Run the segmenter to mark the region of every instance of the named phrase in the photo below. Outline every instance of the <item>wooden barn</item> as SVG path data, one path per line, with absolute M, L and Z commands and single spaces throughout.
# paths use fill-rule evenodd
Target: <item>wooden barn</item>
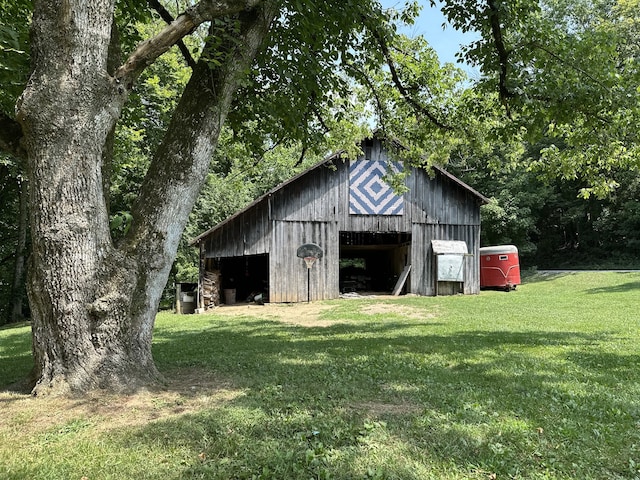
M 218 303 L 219 289 L 233 291 L 240 302 L 260 292 L 269 302 L 297 302 L 336 298 L 344 292 L 411 293 L 427 296 L 458 293 L 475 294 L 479 292 L 480 205 L 488 201 L 484 196 L 443 169 L 435 168 L 432 173 L 414 168 L 405 179 L 407 191 L 399 196 L 384 182 L 389 169 L 400 169 L 401 165 L 391 160 L 380 139 L 369 139 L 362 143 L 363 156 L 355 160 L 343 160 L 338 153 L 275 188 L 245 208 L 193 240 L 200 250 L 200 292 L 198 306 L 204 308 Z M 323 255 L 308 269 L 303 259 L 296 255 L 299 246 L 311 243 L 321 246 Z

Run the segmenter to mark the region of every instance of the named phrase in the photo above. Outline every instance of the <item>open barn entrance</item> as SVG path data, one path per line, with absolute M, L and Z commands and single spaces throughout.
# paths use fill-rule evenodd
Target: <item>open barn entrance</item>
M 220 297 L 221 303 L 233 303 L 238 302 L 253 301 L 256 295 L 261 294 L 262 301 L 268 301 L 269 269 L 269 259 L 267 254 L 260 254 L 258 255 L 249 255 L 237 257 L 225 257 L 215 260 L 213 268 L 215 268 L 219 271 L 221 288 Z M 224 295 L 225 291 L 234 291 L 235 302 L 230 302 L 231 298 L 228 294 Z
M 353 292 L 362 293 L 366 292 L 390 294 L 394 288 L 404 268 L 410 261 L 411 233 L 340 232 L 340 263 L 339 284 L 341 293 L 348 293 Z M 408 281 L 403 290 L 403 294 L 406 290 Z

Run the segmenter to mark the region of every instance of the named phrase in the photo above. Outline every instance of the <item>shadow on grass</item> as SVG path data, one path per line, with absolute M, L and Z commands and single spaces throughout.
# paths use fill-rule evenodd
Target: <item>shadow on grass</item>
M 632 282 L 628 282 L 623 284 L 615 285 L 610 285 L 601 287 L 593 288 L 586 290 L 586 293 L 591 294 L 596 294 L 619 293 L 627 293 L 635 290 L 640 291 L 640 281 L 636 281 Z
M 438 326 L 427 322 L 367 322 L 308 328 L 257 319 L 244 319 L 231 322 L 214 320 L 193 332 L 156 331 L 153 354 L 161 371 L 174 372 L 184 369 L 231 380 L 242 393 L 223 402 L 208 402 L 205 391 L 200 410 L 138 426 L 117 427 L 108 432 L 108 443 L 114 452 L 134 452 L 144 458 L 137 467 L 144 478 L 273 479 L 326 478 L 345 479 L 397 478 L 411 480 L 426 478 L 527 478 L 628 478 L 634 445 L 640 444 L 638 394 L 630 387 L 640 382 L 639 355 L 620 355 L 602 350 L 614 334 L 544 331 L 519 332 L 472 330 L 438 335 Z M 36 478 L 38 472 L 27 465 L 17 478 Z M 185 397 L 184 382 L 175 391 Z
M 16 329 L 20 329 L 25 327 L 29 327 L 31 326 L 30 322 L 20 322 L 16 323 L 11 323 L 3 325 L 0 325 L 0 332 L 10 330 Z
M 418 335 L 402 323 L 350 325 L 303 329 L 274 322 L 248 321 L 235 323 L 233 328 L 213 324 L 205 332 L 160 338 L 154 353 L 160 366 L 168 367 L 182 352 L 185 364 L 232 376 L 247 393 L 221 409 L 207 410 L 186 418 L 150 425 L 131 434 L 139 438 L 164 438 L 167 448 L 172 444 L 187 444 L 195 456 L 185 474 L 210 478 L 324 478 L 364 478 L 378 471 L 381 477 L 416 479 L 442 468 L 452 468 L 460 475 L 479 470 L 509 476 L 525 471 L 542 475 L 553 471 L 563 478 L 592 478 L 622 474 L 635 438 L 640 440 L 636 422 L 640 415 L 631 396 L 611 394 L 623 382 L 639 382 L 638 357 L 584 352 L 606 342 L 610 335 L 567 332 L 501 332 L 467 331 L 444 336 L 431 334 L 426 324 Z M 206 460 L 194 458 L 200 450 Z
M 538 271 L 532 272 L 523 272 L 521 279 L 523 284 L 531 283 L 531 284 L 554 281 L 558 279 L 572 274 L 561 271 L 553 271 L 547 270 L 539 272 Z

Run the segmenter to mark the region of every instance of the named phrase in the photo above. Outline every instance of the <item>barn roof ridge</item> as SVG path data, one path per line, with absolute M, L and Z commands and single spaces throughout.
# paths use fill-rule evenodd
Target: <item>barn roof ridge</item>
M 281 183 L 276 186 L 233 214 L 196 237 L 189 242 L 189 246 L 194 246 L 204 238 L 225 225 L 231 222 L 236 218 L 257 205 L 283 188 L 316 169 L 330 162 L 340 159 L 346 150 L 340 150 L 329 155 L 322 160 Z M 473 188 L 443 168 L 437 165 L 431 165 L 432 168 L 459 186 L 468 191 L 484 204 L 489 203 L 489 199 Z M 399 142 L 395 141 L 398 145 L 402 146 Z

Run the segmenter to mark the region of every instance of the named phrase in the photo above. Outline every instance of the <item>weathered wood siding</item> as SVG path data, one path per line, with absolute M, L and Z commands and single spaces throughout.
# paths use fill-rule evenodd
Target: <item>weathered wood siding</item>
M 464 189 L 442 174 L 437 174 L 432 178 L 427 171 L 420 169 L 414 169 L 413 174 L 407 179 L 408 193 L 408 202 L 411 206 L 411 223 L 428 224 L 471 225 L 480 226 L 480 213 L 478 199 L 470 192 Z
M 465 257 L 465 277 L 464 294 L 477 294 L 480 290 L 480 263 L 479 258 L 480 236 L 480 225 L 454 225 L 432 224 L 421 224 L 415 223 L 412 233 L 412 240 L 411 261 L 412 265 L 410 291 L 420 295 L 431 296 L 436 294 L 436 284 L 435 259 L 430 240 L 458 240 L 465 241 L 470 255 Z M 441 282 L 438 286 L 438 293 L 443 295 L 456 293 L 451 285 L 446 282 Z
M 205 258 L 232 257 L 269 253 L 271 241 L 271 225 L 268 214 L 268 202 L 262 202 L 257 204 L 251 209 L 241 212 L 212 232 L 205 239 Z
M 271 253 L 269 257 L 270 285 L 270 302 L 303 302 L 307 300 L 307 268 L 304 260 L 296 257 L 296 251 L 299 246 L 306 243 L 315 243 L 323 247 L 324 252 L 323 257 L 315 262 L 310 273 L 310 300 L 319 300 L 335 298 L 339 296 L 338 276 L 339 272 L 339 252 L 337 224 L 333 222 L 274 221 L 273 225 L 271 245 Z
M 342 203 L 340 196 L 339 183 L 341 179 L 338 175 L 335 167 L 331 164 L 325 164 L 316 168 L 305 175 L 290 183 L 284 188 L 273 193 L 269 198 L 272 220 L 297 221 L 336 221 L 338 205 Z

